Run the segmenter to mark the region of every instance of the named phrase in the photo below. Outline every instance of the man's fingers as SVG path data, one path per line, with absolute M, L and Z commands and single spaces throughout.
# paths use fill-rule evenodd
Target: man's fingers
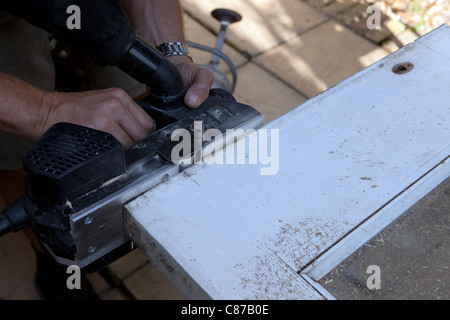
M 184 101 L 189 108 L 196 108 L 200 106 L 206 99 L 209 93 L 209 89 L 206 85 L 202 83 L 198 83 L 191 86 L 186 93 Z
M 195 69 L 193 75 L 193 81 L 190 87 L 189 87 L 185 96 L 185 102 L 188 107 L 193 108 L 197 108 L 205 101 L 209 94 L 209 90 L 214 82 L 214 77 L 211 71 L 205 68 L 200 67 L 195 65 Z
M 182 56 L 173 56 L 168 59 L 173 62 L 180 72 L 183 78 L 187 91 L 184 100 L 186 106 L 193 108 L 197 108 L 205 101 L 209 94 L 209 91 L 215 79 L 213 73 L 208 69 L 200 66 L 192 62 L 188 57 Z
M 124 147 L 128 147 L 150 134 L 153 128 L 153 121 L 149 115 L 122 89 L 113 88 L 95 91 L 89 91 L 77 93 L 61 93 L 55 98 L 46 103 L 47 108 L 40 108 L 43 110 L 47 110 L 42 117 L 44 123 L 43 128 L 45 130 L 53 124 L 59 122 L 69 122 L 81 125 L 113 134 L 121 142 Z
M 130 114 L 129 117 L 124 117 L 119 119 L 119 123 L 122 128 L 129 136 L 133 142 L 137 142 L 142 139 L 149 135 L 152 131 L 154 121 L 150 118 L 143 126 L 138 119 L 134 114 Z
M 115 120 L 132 140 L 134 143 L 144 138 L 152 132 L 154 121 L 137 103 L 122 90 L 116 90 L 111 93 L 117 99 L 113 101 L 111 111 Z
M 133 140 L 128 134 L 120 125 L 116 123 L 112 123 L 108 129 L 107 132 L 111 134 L 122 144 L 124 148 L 127 148 L 134 144 Z
M 126 110 L 128 114 L 120 119 L 119 120 L 120 124 L 123 128 L 130 136 L 134 142 L 136 142 L 144 138 L 152 132 L 154 127 L 154 120 L 138 105 L 132 100 L 127 101 Z
M 143 129 L 144 130 L 146 135 L 154 131 L 154 120 L 145 112 L 143 108 L 138 105 L 134 100 L 131 100 L 131 104 L 129 107 L 130 112 Z

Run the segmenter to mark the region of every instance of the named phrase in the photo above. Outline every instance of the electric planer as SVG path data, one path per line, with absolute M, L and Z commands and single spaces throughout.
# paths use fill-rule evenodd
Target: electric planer
M 164 110 L 155 108 L 148 99 L 143 99 L 138 102 L 156 121 L 159 126 L 155 132 L 123 151 L 122 146 L 112 135 L 96 130 L 68 123 L 59 123 L 49 129 L 24 157 L 26 193 L 5 210 L 0 218 L 0 231 L 17 231 L 29 226 L 33 229 L 46 249 L 62 264 L 77 265 L 87 272 L 94 272 L 109 264 L 134 248 L 124 231 L 123 206 L 134 198 L 186 168 L 184 164 L 172 160 L 171 152 L 178 141 L 172 141 L 172 133 L 178 129 L 187 129 L 194 138 L 194 121 L 202 121 L 202 130 L 217 129 L 225 134 L 227 129 L 238 128 L 245 130 L 260 127 L 263 123 L 263 117 L 252 107 L 236 102 L 229 93 L 219 89 L 213 89 L 204 104 L 196 109 L 192 110 L 182 106 L 176 109 Z M 191 157 L 195 156 L 194 140 L 192 140 Z M 207 145 L 209 141 L 204 141 L 202 147 Z
M 192 138 L 197 134 L 194 122 L 200 122 L 202 131 L 216 129 L 225 134 L 228 129 L 257 129 L 263 125 L 263 116 L 250 106 L 237 102 L 230 92 L 218 88 L 212 89 L 206 101 L 197 109 L 186 108 L 183 103 L 185 90 L 181 76 L 173 65 L 157 50 L 140 39 L 132 28 L 121 9 L 118 1 L 106 0 L 89 1 L 85 0 L 15 0 L 0 4 L 0 8 L 25 19 L 74 45 L 99 65 L 114 65 L 150 87 L 150 95 L 136 102 L 156 121 L 156 131 L 125 150 L 111 134 L 68 123 L 59 123 L 50 128 L 28 152 L 23 159 L 26 192 L 0 214 L 0 236 L 28 227 L 32 228 L 45 248 L 59 263 L 78 266 L 85 272 L 96 272 L 135 248 L 124 230 L 123 206 L 131 200 L 186 168 L 187 164 L 172 159 L 172 150 L 179 141 L 173 141 L 173 133 L 180 129 L 187 130 Z M 80 6 L 84 21 L 90 21 L 79 30 L 67 30 L 64 19 L 67 6 L 74 4 Z M 193 157 L 197 147 L 203 148 L 214 141 L 203 141 L 199 147 L 192 139 L 189 157 Z

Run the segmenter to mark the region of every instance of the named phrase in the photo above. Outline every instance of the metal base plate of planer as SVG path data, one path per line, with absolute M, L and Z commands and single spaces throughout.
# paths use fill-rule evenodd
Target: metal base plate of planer
M 178 142 L 172 140 L 172 133 L 178 129 L 186 129 L 194 136 L 194 121 L 201 121 L 203 131 L 210 129 L 219 129 L 224 135 L 227 129 L 257 129 L 263 125 L 264 119 L 260 113 L 250 106 L 236 102 L 232 95 L 220 89 L 213 89 L 204 104 L 196 109 L 189 109 L 183 106 L 170 110 L 161 109 L 148 97 L 137 102 L 157 123 L 156 131 L 124 151 L 118 141 L 109 134 L 91 129 L 71 124 L 62 123 L 50 128 L 24 158 L 25 179 L 27 191 L 20 201 L 28 216 L 29 223 L 43 244 L 58 262 L 68 265 L 77 265 L 86 272 L 94 272 L 109 264 L 133 249 L 133 244 L 124 232 L 123 208 L 126 203 L 186 168 L 186 165 L 175 163 L 171 158 L 171 151 Z M 202 141 L 202 149 L 209 143 Z M 193 147 L 190 157 L 196 152 Z

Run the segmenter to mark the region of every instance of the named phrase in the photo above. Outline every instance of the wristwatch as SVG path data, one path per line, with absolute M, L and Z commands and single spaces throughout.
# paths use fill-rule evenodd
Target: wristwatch
M 187 44 L 181 42 L 178 42 L 174 43 L 164 43 L 157 47 L 158 50 L 165 56 L 186 56 L 193 60 L 191 54 L 189 53 L 189 49 Z

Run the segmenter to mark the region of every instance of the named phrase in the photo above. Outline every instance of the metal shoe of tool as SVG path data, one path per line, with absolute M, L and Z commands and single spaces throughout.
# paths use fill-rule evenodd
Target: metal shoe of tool
M 190 47 L 213 53 L 212 57 L 209 64 L 202 66 L 211 70 L 215 77 L 215 81 L 212 87 L 215 88 L 221 88 L 233 94 L 236 85 L 237 77 L 236 69 L 229 57 L 222 52 L 222 48 L 225 41 L 227 28 L 231 24 L 240 21 L 242 18 L 240 14 L 234 11 L 227 9 L 214 9 L 211 14 L 214 18 L 220 22 L 220 30 L 216 41 L 215 48 L 211 48 L 194 42 L 189 42 Z M 232 81 L 228 79 L 227 75 L 219 70 L 220 59 L 222 59 L 227 65 L 231 73 Z

